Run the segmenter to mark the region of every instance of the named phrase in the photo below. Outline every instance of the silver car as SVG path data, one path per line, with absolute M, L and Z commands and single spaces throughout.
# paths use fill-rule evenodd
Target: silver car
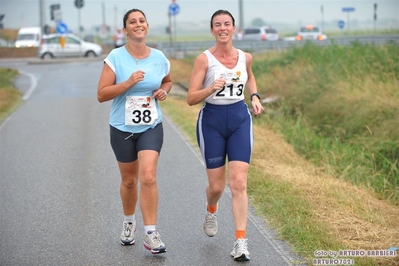
M 243 40 L 253 40 L 272 41 L 278 41 L 280 38 L 279 33 L 273 28 L 269 26 L 256 27 L 255 26 L 251 27 L 244 28 L 243 35 Z
M 87 42 L 72 34 L 50 34 L 42 37 L 40 45 L 38 49 L 38 57 L 43 59 L 47 59 L 63 57 L 96 57 L 102 55 L 103 50 L 101 46 L 95 43 Z

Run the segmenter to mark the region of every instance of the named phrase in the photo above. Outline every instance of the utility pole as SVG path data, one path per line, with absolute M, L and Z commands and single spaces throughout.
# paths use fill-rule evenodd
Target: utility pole
M 101 33 L 100 33 L 102 36 L 104 40 L 108 35 L 108 27 L 106 23 L 105 6 L 103 1 L 102 3 L 102 18 Z
M 377 3 L 374 3 L 374 35 L 376 32 L 376 28 L 377 14 Z
M 78 21 L 79 31 L 79 35 L 82 39 L 82 33 L 81 18 L 81 14 L 80 10 L 84 5 L 84 0 L 75 0 L 75 5 L 78 10 Z
M 347 29 L 348 33 L 350 29 L 350 23 L 349 14 L 350 12 L 354 12 L 355 10 L 355 8 L 353 7 L 343 7 L 342 10 L 342 12 L 346 12 L 347 14 Z
M 114 30 L 116 31 L 119 27 L 118 28 L 117 15 L 117 6 L 114 6 Z
M 172 28 L 172 17 L 171 12 L 168 12 L 168 30 L 169 38 L 170 46 L 173 47 L 173 43 Z
M 242 32 L 243 28 L 243 23 L 244 25 L 243 19 L 244 21 L 243 14 L 243 0 L 238 0 L 239 2 L 239 30 L 241 30 Z
M 43 31 L 45 23 L 45 19 L 44 6 L 44 0 L 40 0 L 39 3 L 39 17 L 40 21 L 39 24 L 41 25 L 39 25 L 41 30 Z
M 321 7 L 321 28 L 324 32 L 324 9 L 322 4 Z
M 103 1 L 102 3 L 102 19 L 103 25 L 106 25 L 106 21 L 105 10 L 105 6 Z

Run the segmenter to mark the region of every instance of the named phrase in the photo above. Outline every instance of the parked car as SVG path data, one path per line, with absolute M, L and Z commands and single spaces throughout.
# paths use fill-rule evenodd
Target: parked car
M 321 28 L 313 25 L 305 25 L 307 26 L 300 27 L 297 32 L 295 39 L 298 41 L 307 40 L 320 40 L 320 41 L 328 39 L 327 38 L 327 36 L 322 32 Z
M 256 27 L 254 26 L 255 27 L 250 27 L 244 28 L 243 33 L 243 40 L 253 40 L 272 41 L 276 41 L 280 39 L 279 33 L 273 28 L 269 26 Z
M 15 47 L 17 48 L 26 47 L 37 47 L 39 46 L 42 33 L 40 27 L 23 27 L 19 29 L 15 43 Z
M 102 55 L 103 50 L 101 46 L 95 43 L 87 42 L 72 34 L 52 34 L 43 36 L 41 43 L 38 49 L 38 57 L 43 59 L 47 59 L 61 57 L 96 57 Z

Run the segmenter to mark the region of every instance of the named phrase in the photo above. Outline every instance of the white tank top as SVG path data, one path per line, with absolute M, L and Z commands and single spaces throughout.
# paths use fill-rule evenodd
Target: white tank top
M 208 103 L 218 105 L 226 105 L 235 103 L 244 100 L 244 93 L 245 85 L 247 81 L 248 77 L 246 69 L 246 62 L 245 53 L 241 50 L 237 49 L 238 51 L 238 61 L 235 67 L 231 69 L 227 68 L 222 64 L 213 56 L 209 50 L 204 51 L 204 53 L 207 57 L 208 61 L 208 70 L 205 77 L 203 84 L 203 88 L 209 87 L 213 83 L 215 79 L 220 78 L 226 78 L 226 84 L 223 89 L 212 94 L 204 100 Z

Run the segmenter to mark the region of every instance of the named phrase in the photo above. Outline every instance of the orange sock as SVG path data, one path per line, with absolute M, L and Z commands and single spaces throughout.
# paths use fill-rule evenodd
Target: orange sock
M 212 213 L 212 214 L 216 212 L 217 208 L 217 205 L 213 206 L 211 206 L 207 204 L 207 208 L 208 212 Z
M 236 240 L 240 238 L 245 239 L 246 237 L 246 231 L 244 230 L 236 230 Z

